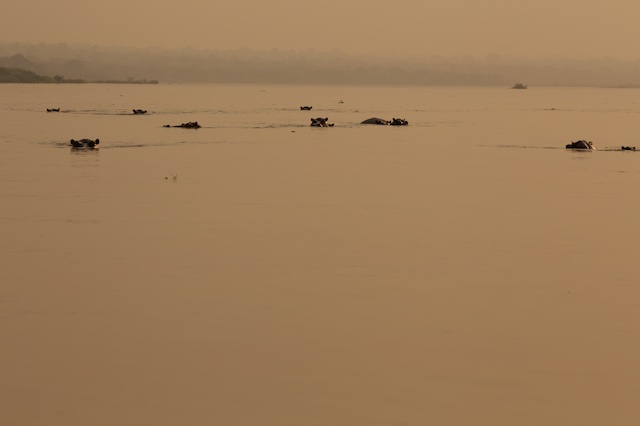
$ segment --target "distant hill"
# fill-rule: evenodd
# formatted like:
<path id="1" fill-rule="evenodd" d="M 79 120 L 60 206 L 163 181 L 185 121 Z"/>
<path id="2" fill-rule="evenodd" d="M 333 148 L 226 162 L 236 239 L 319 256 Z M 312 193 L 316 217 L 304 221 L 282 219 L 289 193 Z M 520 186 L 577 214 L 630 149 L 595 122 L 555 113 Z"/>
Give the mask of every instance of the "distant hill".
<path id="1" fill-rule="evenodd" d="M 35 62 L 29 59 L 22 54 L 19 53 L 4 57 L 0 57 L 0 67 L 22 69 L 36 72 L 36 73 L 44 75 L 49 74 L 47 67 L 43 64 Z"/>

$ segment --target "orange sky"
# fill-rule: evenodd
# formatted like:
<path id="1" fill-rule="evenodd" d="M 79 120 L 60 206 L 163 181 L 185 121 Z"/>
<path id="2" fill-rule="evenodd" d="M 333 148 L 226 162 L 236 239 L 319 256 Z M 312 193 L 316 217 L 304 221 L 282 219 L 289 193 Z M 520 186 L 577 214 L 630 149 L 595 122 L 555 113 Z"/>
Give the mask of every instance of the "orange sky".
<path id="1" fill-rule="evenodd" d="M 640 2 L 633 0 L 611 0 L 606 3 L 590 0 L 544 0 L 515 2 L 511 0 L 406 0 L 400 3 L 375 0 L 325 0 L 311 3 L 298 0 L 241 0 L 214 3 L 195 0 L 167 3 L 147 0 L 98 2 L 90 0 L 59 0 L 47 3 L 31 0 L 4 0 L 9 3 L 3 7 L 3 24 L 0 28 L 0 41 L 85 43 L 103 45 L 156 46 L 170 48 L 187 47 L 221 49 L 249 48 L 259 50 L 281 49 L 305 50 L 311 48 L 322 50 L 342 49 L 346 52 L 397 52 L 419 55 L 442 55 L 446 56 L 499 54 L 532 57 L 612 57 L 622 59 L 640 58 L 636 44 L 640 30 L 636 22 L 640 12 Z"/>

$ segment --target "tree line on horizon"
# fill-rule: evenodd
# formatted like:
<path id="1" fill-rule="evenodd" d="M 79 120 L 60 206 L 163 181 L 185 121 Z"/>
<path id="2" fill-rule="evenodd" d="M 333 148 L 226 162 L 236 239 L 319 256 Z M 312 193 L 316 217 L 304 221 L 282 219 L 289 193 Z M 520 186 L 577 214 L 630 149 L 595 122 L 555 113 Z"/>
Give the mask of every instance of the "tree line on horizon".
<path id="1" fill-rule="evenodd" d="M 0 83 L 85 83 L 86 81 L 79 79 L 66 79 L 62 76 L 58 75 L 53 76 L 41 75 L 33 71 L 19 68 L 14 68 L 0 67 Z"/>
<path id="2" fill-rule="evenodd" d="M 60 75 L 56 75 L 52 77 L 47 75 L 41 75 L 33 71 L 19 68 L 14 68 L 0 67 L 0 83 L 30 83 L 59 84 L 63 83 L 68 84 L 78 84 L 87 83 L 88 81 L 82 79 L 68 79 Z M 98 80 L 89 82 L 94 83 L 125 84 L 158 84 L 158 80 Z"/>

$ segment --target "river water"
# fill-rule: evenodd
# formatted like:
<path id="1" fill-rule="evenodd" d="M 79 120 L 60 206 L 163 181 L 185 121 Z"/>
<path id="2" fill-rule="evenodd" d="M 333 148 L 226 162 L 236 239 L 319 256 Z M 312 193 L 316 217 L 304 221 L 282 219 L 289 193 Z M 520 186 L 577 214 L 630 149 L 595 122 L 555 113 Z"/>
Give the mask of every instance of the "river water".
<path id="1" fill-rule="evenodd" d="M 640 91 L 631 89 L 565 88 L 504 89 L 500 88 L 211 85 L 0 85 L 0 425 L 227 425 L 231 426 L 632 425 L 640 420 L 640 292 L 637 256 L 640 245 L 640 153 L 616 150 L 640 143 Z M 70 139 L 100 138 L 100 150 L 75 152 L 68 144 Z M 407 127 L 357 124 L 368 117 L 408 119 Z M 598 151 L 566 151 L 565 144 L 578 139 L 592 140 Z M 311 117 L 328 117 L 334 128 L 309 128 Z M 201 129 L 164 128 L 197 120 Z M 149 110 L 146 115 L 132 115 L 134 107 Z"/>

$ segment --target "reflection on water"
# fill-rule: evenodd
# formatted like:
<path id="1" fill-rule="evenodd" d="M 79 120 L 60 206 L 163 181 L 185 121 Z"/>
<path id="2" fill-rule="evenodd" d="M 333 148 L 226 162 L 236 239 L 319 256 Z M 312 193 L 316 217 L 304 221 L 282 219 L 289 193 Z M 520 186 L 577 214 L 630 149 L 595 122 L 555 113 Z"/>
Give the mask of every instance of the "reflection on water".
<path id="1" fill-rule="evenodd" d="M 81 149 L 70 147 L 69 150 L 71 154 L 70 157 L 70 166 L 73 168 L 85 168 L 98 167 L 100 158 L 100 149 Z"/>
<path id="2" fill-rule="evenodd" d="M 594 89 L 534 89 L 518 92 L 493 88 L 454 88 L 177 85 L 148 88 L 126 86 L 0 85 L 0 177 L 0 319 L 1 423 L 72 425 L 98 424 L 351 425 L 584 425 L 631 424 L 638 419 L 639 370 L 637 262 L 640 202 L 634 193 L 640 178 L 637 155 L 611 151 L 634 143 L 636 104 L 634 91 Z M 372 116 L 406 118 L 411 124 L 405 127 L 358 125 Z M 100 138 L 100 150 L 71 150 L 70 138 Z M 583 136 L 597 145 L 596 152 L 572 152 L 563 146 Z M 307 125 L 312 116 L 328 116 L 335 127 L 315 130 Z M 202 122 L 202 129 L 164 129 L 164 123 Z M 154 114 L 130 119 L 123 113 L 141 106 Z M 45 113 L 50 105 L 61 105 L 61 114 Z M 313 115 L 295 108 L 313 103 Z"/>

